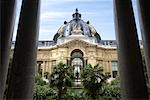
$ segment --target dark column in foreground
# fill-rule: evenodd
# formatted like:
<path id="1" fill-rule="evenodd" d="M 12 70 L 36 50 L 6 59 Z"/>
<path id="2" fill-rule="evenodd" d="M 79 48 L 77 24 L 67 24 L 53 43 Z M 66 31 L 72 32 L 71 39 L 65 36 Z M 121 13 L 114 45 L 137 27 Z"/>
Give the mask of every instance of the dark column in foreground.
<path id="1" fill-rule="evenodd" d="M 16 4 L 16 0 L 1 0 L 0 3 L 0 11 L 1 9 L 0 14 L 1 12 L 0 16 L 1 20 L 0 27 L 1 25 L 0 34 L 1 34 L 0 37 L 1 38 L 0 41 L 1 45 L 0 43 L 0 54 L 1 52 L 0 58 L 1 56 L 0 61 L 1 59 L 0 64 L 0 99 L 4 98 L 3 97 L 3 93 L 4 95 L 6 81 L 7 77 L 7 73 L 9 64 L 9 57 L 11 45 L 11 41 L 14 27 L 15 23 L 15 12 Z"/>
<path id="2" fill-rule="evenodd" d="M 131 0 L 114 0 L 114 6 L 115 18 L 116 32 L 118 51 L 119 69 L 121 84 L 121 92 L 122 98 L 123 100 L 136 99 L 148 99 L 148 94 L 147 92 L 145 79 L 143 70 L 142 59 L 141 57 L 139 44 L 136 27 L 135 22 Z"/>
<path id="3" fill-rule="evenodd" d="M 147 72 L 149 80 L 150 83 L 150 5 L 149 0 L 138 0 L 139 15 L 140 17 L 139 16 L 140 20 L 140 25 L 142 34 L 142 38 L 144 47 L 144 54 L 146 59 L 144 60 L 146 60 Z"/>
<path id="4" fill-rule="evenodd" d="M 38 37 L 39 23 L 40 5 L 40 0 L 23 0 L 22 3 L 21 11 L 20 16 L 18 28 L 16 42 L 14 51 L 14 55 L 12 67 L 9 84 L 8 88 L 8 92 L 7 99 L 27 100 L 29 100 L 33 99 L 33 91 L 34 81 L 36 62 L 37 53 Z"/>

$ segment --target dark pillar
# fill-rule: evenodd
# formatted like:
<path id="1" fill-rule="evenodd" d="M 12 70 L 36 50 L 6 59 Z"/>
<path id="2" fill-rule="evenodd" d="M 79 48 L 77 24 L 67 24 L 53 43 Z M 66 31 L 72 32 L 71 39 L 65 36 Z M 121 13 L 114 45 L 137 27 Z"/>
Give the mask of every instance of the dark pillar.
<path id="1" fill-rule="evenodd" d="M 86 67 L 87 65 L 87 58 L 84 58 L 83 61 L 83 67 Z"/>
<path id="2" fill-rule="evenodd" d="M 37 53 L 38 37 L 39 23 L 40 5 L 40 0 L 23 0 L 21 10 L 19 22 L 17 34 L 16 43 L 14 51 L 14 55 L 12 67 L 9 84 L 8 87 L 8 92 L 7 99 L 27 100 L 29 100 L 33 99 L 33 91 L 34 81 L 36 62 Z"/>
<path id="3" fill-rule="evenodd" d="M 86 58 L 86 65 L 88 65 L 88 60 Z"/>
<path id="4" fill-rule="evenodd" d="M 140 25 L 141 29 L 142 37 L 144 48 L 144 53 L 146 60 L 145 58 L 146 62 L 147 72 L 149 80 L 150 83 L 150 11 L 149 4 L 149 0 L 137 0 L 138 2 L 139 17 L 140 21 Z"/>
<path id="5" fill-rule="evenodd" d="M 0 11 L 1 23 L 0 36 L 1 34 L 0 39 L 1 37 L 0 41 L 1 45 L 0 43 L 0 49 L 1 47 L 0 52 L 1 53 L 0 56 L 1 56 L 0 61 L 0 99 L 4 98 L 3 97 L 3 93 L 4 95 L 6 81 L 7 77 L 7 73 L 9 64 L 9 58 L 11 45 L 11 41 L 14 27 L 15 23 L 15 12 L 16 4 L 16 0 L 1 0 L 0 3 Z"/>
<path id="6" fill-rule="evenodd" d="M 67 65 L 70 66 L 71 66 L 71 61 L 69 57 L 67 60 Z"/>
<path id="7" fill-rule="evenodd" d="M 119 71 L 121 82 L 121 92 L 122 98 L 123 100 L 136 99 L 148 99 L 148 95 L 146 87 L 146 84 L 144 76 L 142 61 L 141 57 L 139 44 L 136 27 L 135 22 L 131 0 L 114 0 L 114 8 L 115 16 L 116 34 L 118 50 L 119 69 L 120 73 Z"/>

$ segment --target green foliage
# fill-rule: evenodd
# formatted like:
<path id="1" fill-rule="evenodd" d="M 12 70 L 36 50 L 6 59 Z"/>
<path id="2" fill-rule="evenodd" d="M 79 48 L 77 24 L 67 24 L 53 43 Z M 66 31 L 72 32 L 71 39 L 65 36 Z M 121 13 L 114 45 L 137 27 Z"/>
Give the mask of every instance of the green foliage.
<path id="1" fill-rule="evenodd" d="M 89 64 L 86 68 L 85 66 L 83 70 L 81 73 L 81 78 L 83 86 L 83 89 L 82 87 L 77 89 L 72 88 L 72 84 L 74 77 L 72 69 L 64 64 L 62 63 L 60 63 L 54 67 L 53 72 L 50 76 L 48 76 L 49 74 L 50 73 L 45 73 L 49 78 L 49 82 L 51 83 L 47 83 L 40 77 L 42 76 L 36 76 L 35 80 L 34 93 L 34 100 L 75 100 L 90 100 L 94 99 L 99 100 L 113 100 L 120 99 L 120 87 L 119 79 L 117 78 L 110 83 L 106 83 L 107 78 L 108 80 L 109 75 L 105 74 L 104 76 L 103 72 L 103 68 L 98 65 L 97 65 L 93 67 L 90 65 Z M 148 87 L 150 87 L 149 84 Z"/>
<path id="2" fill-rule="evenodd" d="M 49 97 L 49 99 L 52 98 L 50 99 L 57 97 L 54 95 L 56 95 L 55 91 L 48 86 L 50 85 L 42 85 L 44 86 L 38 85 L 36 84 L 34 88 L 34 99 L 37 100 L 47 100 Z"/>
<path id="3" fill-rule="evenodd" d="M 116 79 L 111 82 L 112 83 L 106 84 L 103 88 L 103 92 L 104 90 L 103 96 L 108 97 L 106 98 L 116 99 L 120 99 L 121 94 L 120 93 L 120 83 L 118 78 L 116 78 Z"/>
<path id="4" fill-rule="evenodd" d="M 61 62 L 59 64 L 54 67 L 52 74 L 51 74 L 49 79 L 50 83 L 50 86 L 57 89 L 57 100 L 60 100 L 65 93 L 66 95 L 67 89 L 67 88 L 72 86 L 72 82 L 74 78 L 73 73 L 71 72 L 73 72 L 69 66 L 67 66 Z"/>
<path id="5" fill-rule="evenodd" d="M 97 99 L 99 95 L 101 95 L 103 91 L 102 90 L 103 85 L 105 84 L 107 79 L 108 79 L 108 76 L 103 74 L 103 71 L 102 66 L 101 68 L 98 64 L 93 67 L 91 67 L 93 66 L 89 64 L 86 68 L 85 66 L 81 75 L 83 83 L 84 88 L 87 94 L 88 95 L 93 99 Z"/>
<path id="6" fill-rule="evenodd" d="M 43 80 L 40 76 L 36 76 L 35 78 L 34 93 L 34 100 L 53 100 L 53 98 L 56 98 L 56 91 L 48 86 L 50 85 L 44 81 Z"/>
<path id="7" fill-rule="evenodd" d="M 44 81 L 43 81 L 42 77 L 39 75 L 38 74 L 35 78 L 35 84 L 37 85 L 41 85 L 42 86 L 48 84 Z"/>
<path id="8" fill-rule="evenodd" d="M 90 97 L 87 96 L 83 90 L 84 89 L 72 89 L 70 88 L 64 96 L 64 100 L 91 100 Z"/>
<path id="9" fill-rule="evenodd" d="M 45 72 L 44 75 L 45 78 L 48 79 L 50 75 L 50 73 L 49 72 Z"/>

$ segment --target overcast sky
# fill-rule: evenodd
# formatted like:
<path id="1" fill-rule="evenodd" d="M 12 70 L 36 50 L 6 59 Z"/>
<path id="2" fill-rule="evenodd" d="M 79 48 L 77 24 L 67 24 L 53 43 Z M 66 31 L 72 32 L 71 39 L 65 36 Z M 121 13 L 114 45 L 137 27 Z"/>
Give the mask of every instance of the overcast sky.
<path id="1" fill-rule="evenodd" d="M 88 21 L 89 20 L 91 25 L 93 25 L 96 29 L 97 31 L 100 35 L 103 41 L 104 40 L 114 40 L 115 38 L 114 21 L 113 4 L 113 0 L 41 0 L 41 8 L 40 23 L 39 40 L 52 40 L 54 35 L 63 23 L 65 21 L 69 22 L 72 18 L 72 14 L 74 13 L 76 8 L 78 8 L 79 12 L 80 13 L 82 14 L 82 18 L 84 21 Z M 17 0 L 17 15 L 14 32 L 13 39 L 14 41 L 16 36 L 17 30 L 18 22 L 20 11 L 21 4 L 21 0 Z M 136 19 L 138 32 L 139 34 L 139 38 L 141 39 L 138 20 L 137 16 L 137 12 L 136 1 L 134 0 L 132 0 Z"/>

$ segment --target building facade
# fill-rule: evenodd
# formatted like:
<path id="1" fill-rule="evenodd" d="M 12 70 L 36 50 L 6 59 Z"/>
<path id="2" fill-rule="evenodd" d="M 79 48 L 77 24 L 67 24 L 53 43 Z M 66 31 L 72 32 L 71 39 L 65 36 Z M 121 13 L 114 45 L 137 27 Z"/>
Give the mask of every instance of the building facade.
<path id="1" fill-rule="evenodd" d="M 81 71 L 83 67 L 86 67 L 86 65 L 90 64 L 93 66 L 97 64 L 98 64 L 103 67 L 104 73 L 109 74 L 113 79 L 118 73 L 118 66 L 117 49 L 117 45 L 115 40 L 101 40 L 99 33 L 97 33 L 96 29 L 91 25 L 89 21 L 86 22 L 81 19 L 81 14 L 79 13 L 77 8 L 75 12 L 72 16 L 72 20 L 68 22 L 64 20 L 64 24 L 59 28 L 52 41 L 39 41 L 38 45 L 37 60 L 37 65 L 36 72 L 41 74 L 44 78 L 44 73 L 51 73 L 53 69 L 54 66 L 60 62 L 62 62 L 68 65 L 74 69 L 74 74 Z M 16 42 L 12 42 L 12 47 L 14 47 L 15 43 Z M 140 40 L 140 46 L 142 46 L 142 42 Z"/>
<path id="2" fill-rule="evenodd" d="M 89 21 L 86 22 L 81 19 L 81 14 L 78 13 L 78 9 L 76 9 L 76 12 L 71 16 L 73 17 L 71 21 L 67 22 L 65 20 L 64 25 L 63 25 L 59 28 L 53 39 L 53 41 L 39 41 L 39 44 L 37 58 L 37 72 L 41 72 L 43 77 L 45 72 L 47 72 L 51 73 L 54 66 L 60 62 L 66 63 L 68 65 L 74 69 L 74 73 L 79 72 L 80 74 L 80 70 L 88 64 L 90 64 L 93 66 L 97 64 L 98 64 L 103 67 L 104 73 L 108 73 L 113 77 L 115 77 L 117 73 L 117 56 L 116 45 L 116 41 L 106 40 L 101 40 L 100 36 L 92 25 L 90 25 Z"/>

